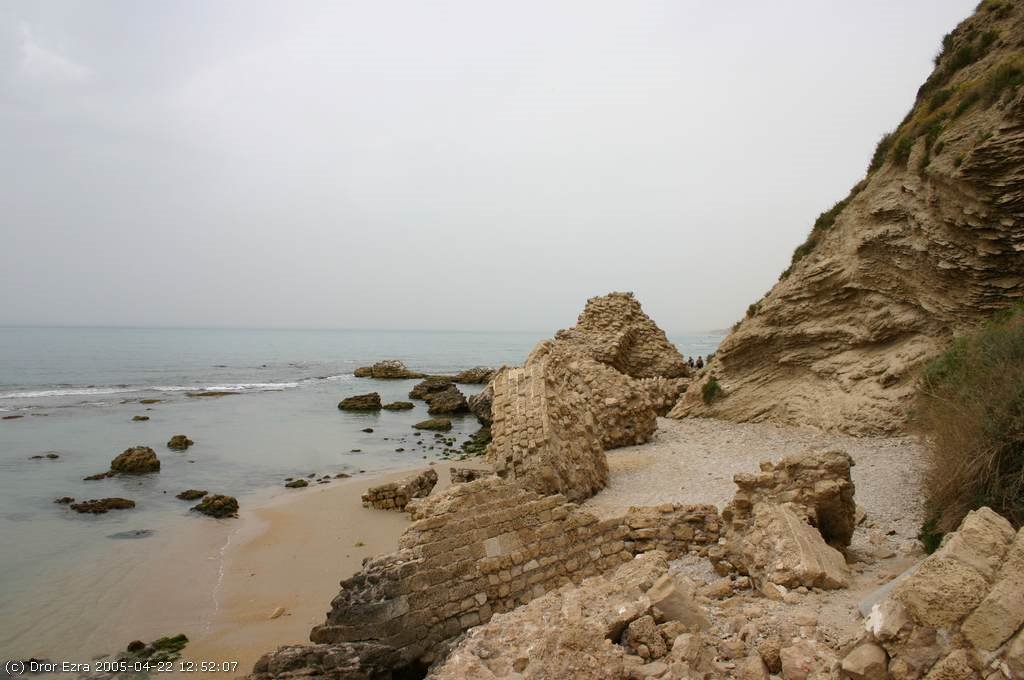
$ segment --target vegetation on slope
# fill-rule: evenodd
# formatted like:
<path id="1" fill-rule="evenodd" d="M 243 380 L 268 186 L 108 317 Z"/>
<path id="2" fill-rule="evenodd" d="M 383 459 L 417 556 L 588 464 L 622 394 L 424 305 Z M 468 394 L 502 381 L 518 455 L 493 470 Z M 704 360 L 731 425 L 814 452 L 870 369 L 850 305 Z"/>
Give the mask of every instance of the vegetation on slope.
<path id="1" fill-rule="evenodd" d="M 935 57 L 936 68 L 918 92 L 915 105 L 895 130 L 882 136 L 875 149 L 867 170 L 867 178 L 854 187 L 849 195 L 819 216 L 806 240 L 795 249 L 789 266 L 779 277 L 785 279 L 797 263 L 813 251 L 833 225 L 837 217 L 873 174 L 888 163 L 905 169 L 917 141 L 924 139 L 923 151 L 916 167 L 917 172 L 923 173 L 933 158 L 941 154 L 945 146 L 942 135 L 952 123 L 977 106 L 990 107 L 1011 96 L 1024 82 L 1024 57 L 1016 53 L 986 68 L 979 77 L 961 77 L 964 69 L 982 60 L 1003 44 L 999 30 L 995 28 L 978 29 L 978 23 L 990 24 L 1008 18 L 1015 10 L 1013 0 L 984 0 L 977 8 L 977 15 L 943 38 L 941 50 Z M 960 158 L 953 162 L 958 166 Z"/>
<path id="2" fill-rule="evenodd" d="M 972 334 L 957 339 L 949 350 L 928 364 L 922 375 L 915 405 L 915 424 L 928 441 L 929 457 L 925 488 L 929 518 L 923 533 L 932 537 L 955 528 L 968 511 L 988 505 L 1020 527 L 1024 522 L 1024 304 L 1001 313 Z"/>

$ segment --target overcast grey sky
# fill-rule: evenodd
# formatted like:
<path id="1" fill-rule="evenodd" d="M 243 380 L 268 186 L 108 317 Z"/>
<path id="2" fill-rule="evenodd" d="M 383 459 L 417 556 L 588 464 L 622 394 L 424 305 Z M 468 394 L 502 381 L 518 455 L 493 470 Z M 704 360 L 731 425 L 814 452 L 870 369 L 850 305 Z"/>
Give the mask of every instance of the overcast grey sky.
<path id="1" fill-rule="evenodd" d="M 840 198 L 861 178 L 877 138 L 900 121 L 929 71 L 942 36 L 970 13 L 977 0 L 631 1 L 592 0 L 288 2 L 226 1 L 6 2 L 0 13 L 0 324 L 232 326 L 545 330 L 570 325 L 588 296 L 631 289 L 664 329 L 679 331 L 727 327 L 774 282 L 817 214 Z"/>

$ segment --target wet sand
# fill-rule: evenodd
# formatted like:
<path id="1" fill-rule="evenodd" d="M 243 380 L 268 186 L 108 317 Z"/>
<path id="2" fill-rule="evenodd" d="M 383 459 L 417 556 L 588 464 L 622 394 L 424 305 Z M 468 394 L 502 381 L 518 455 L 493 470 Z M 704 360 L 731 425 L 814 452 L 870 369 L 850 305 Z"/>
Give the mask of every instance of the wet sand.
<path id="1" fill-rule="evenodd" d="M 359 497 L 368 487 L 410 475 L 410 470 L 379 476 L 341 480 L 290 492 L 254 509 L 244 509 L 218 560 L 220 568 L 207 611 L 212 610 L 205 629 L 193 636 L 183 656 L 194 661 L 238 660 L 238 675 L 248 674 L 259 656 L 284 644 L 307 642 L 311 627 L 323 622 L 331 600 L 339 591 L 339 581 L 358 572 L 364 558 L 392 551 L 409 521 L 407 513 L 362 508 Z M 432 494 L 450 485 L 448 469 L 452 464 L 438 462 L 434 466 L 440 478 Z M 284 612 L 273 619 L 276 609 L 283 608 Z M 195 537 L 181 536 L 186 543 Z"/>

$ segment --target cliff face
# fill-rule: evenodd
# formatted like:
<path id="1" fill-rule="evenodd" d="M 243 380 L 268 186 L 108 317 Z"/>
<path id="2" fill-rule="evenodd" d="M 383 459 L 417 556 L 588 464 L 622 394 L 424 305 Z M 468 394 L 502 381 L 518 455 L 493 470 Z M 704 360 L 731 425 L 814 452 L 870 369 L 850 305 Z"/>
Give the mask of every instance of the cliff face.
<path id="1" fill-rule="evenodd" d="M 1024 46 L 1024 5 L 987 0 L 947 37 L 933 73 L 920 89 L 913 109 L 894 132 L 882 139 L 866 177 L 849 196 L 819 218 L 807 242 L 796 250 L 791 266 L 723 342 L 703 380 L 694 384 L 670 415 L 708 415 L 742 421 L 768 420 L 862 433 L 894 431 L 902 426 L 920 365 L 948 345 L 950 339 L 1024 295 Z M 713 373 L 725 394 L 707 404 L 700 389 Z"/>

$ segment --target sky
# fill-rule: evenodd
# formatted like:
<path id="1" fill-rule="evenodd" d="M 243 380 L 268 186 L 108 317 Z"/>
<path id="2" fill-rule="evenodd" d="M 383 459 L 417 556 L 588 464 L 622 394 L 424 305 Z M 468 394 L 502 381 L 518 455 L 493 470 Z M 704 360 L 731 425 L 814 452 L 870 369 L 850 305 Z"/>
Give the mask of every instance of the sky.
<path id="1" fill-rule="evenodd" d="M 571 325 L 589 296 L 632 290 L 656 322 L 671 333 L 728 327 L 773 284 L 815 219 L 862 177 L 878 137 L 898 124 L 929 73 L 942 36 L 971 13 L 977 0 L 736 0 L 732 2 L 583 0 L 314 2 L 171 0 L 156 2 L 8 0 L 0 12 L 0 325 L 44 325 L 501 330 L 548 330 Z"/>

